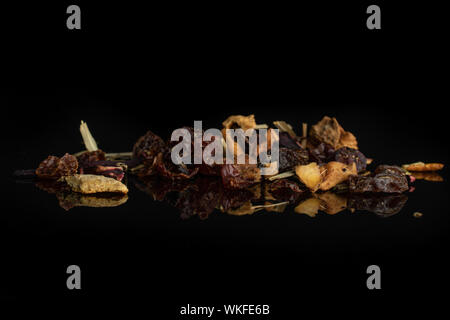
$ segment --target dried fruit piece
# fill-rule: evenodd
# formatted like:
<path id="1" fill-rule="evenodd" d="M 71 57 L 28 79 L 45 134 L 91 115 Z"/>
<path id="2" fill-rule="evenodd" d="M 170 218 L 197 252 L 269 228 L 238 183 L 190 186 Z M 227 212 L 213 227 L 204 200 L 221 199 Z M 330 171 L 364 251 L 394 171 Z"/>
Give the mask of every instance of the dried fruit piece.
<path id="1" fill-rule="evenodd" d="M 354 149 L 358 149 L 356 137 L 352 133 L 348 132 L 343 129 L 335 118 L 331 118 L 325 115 L 320 122 L 312 126 L 310 130 L 310 136 L 314 139 L 328 144 L 332 146 L 333 148 L 338 149 L 342 147 L 349 147 Z"/>
<path id="2" fill-rule="evenodd" d="M 429 163 L 417 162 L 415 163 L 402 165 L 403 168 L 408 171 L 417 171 L 421 172 L 426 171 L 436 171 L 441 170 L 444 166 L 444 164 L 438 163 Z"/>
<path id="3" fill-rule="evenodd" d="M 255 128 L 256 126 L 255 118 L 253 114 L 247 116 L 239 115 L 233 115 L 229 117 L 222 123 L 225 128 L 228 129 L 242 128 L 245 132 L 248 129 Z"/>
<path id="4" fill-rule="evenodd" d="M 334 156 L 334 160 L 342 163 L 347 164 L 355 163 L 358 172 L 365 170 L 367 166 L 367 162 L 366 158 L 363 153 L 355 149 L 354 149 L 347 147 L 342 147 L 335 152 Z"/>
<path id="5" fill-rule="evenodd" d="M 261 177 L 260 170 L 255 164 L 226 164 L 222 166 L 221 173 L 222 180 L 225 187 L 232 188 L 245 188 L 254 184 L 261 181 Z"/>
<path id="6" fill-rule="evenodd" d="M 320 200 L 316 198 L 311 198 L 302 202 L 297 206 L 296 206 L 294 210 L 296 213 L 305 214 L 311 217 L 315 217 L 317 214 L 320 207 Z"/>
<path id="7" fill-rule="evenodd" d="M 155 157 L 161 152 L 163 152 L 166 147 L 165 142 L 157 135 L 150 131 L 148 131 L 144 136 L 140 137 L 133 147 L 133 157 L 137 158 L 141 160 L 147 164 L 152 165 Z"/>
<path id="8" fill-rule="evenodd" d="M 414 212 L 413 214 L 414 218 L 419 218 L 423 216 L 423 214 L 419 212 Z"/>
<path id="9" fill-rule="evenodd" d="M 319 166 L 314 162 L 311 163 L 307 165 L 302 165 L 296 166 L 295 171 L 300 180 L 312 191 L 316 191 L 319 187 L 320 183 L 322 180 L 322 178 Z"/>
<path id="10" fill-rule="evenodd" d="M 406 175 L 400 167 L 386 165 L 377 167 L 373 176 L 350 176 L 349 181 L 349 191 L 353 193 L 375 192 L 388 193 L 401 193 L 410 189 Z"/>
<path id="11" fill-rule="evenodd" d="M 59 158 L 55 156 L 49 156 L 46 160 L 42 161 L 36 170 L 36 174 L 39 178 L 52 179 L 59 179 L 60 177 L 74 175 L 77 171 L 78 167 L 78 163 L 77 158 L 67 153 L 63 157 Z"/>
<path id="12" fill-rule="evenodd" d="M 279 166 L 278 170 L 281 172 L 293 169 L 296 165 L 304 165 L 308 163 L 309 158 L 308 151 L 304 149 L 299 149 L 279 148 Z"/>
<path id="13" fill-rule="evenodd" d="M 331 161 L 325 165 L 320 168 L 322 175 L 322 181 L 320 185 L 320 189 L 325 191 L 330 189 L 342 182 L 347 180 L 351 175 L 357 175 L 357 171 L 355 163 L 348 165 L 335 161 Z"/>
<path id="14" fill-rule="evenodd" d="M 126 194 L 128 193 L 128 188 L 122 183 L 112 178 L 108 178 L 103 176 L 89 174 L 85 175 L 76 174 L 72 176 L 64 177 L 64 179 L 73 191 L 85 194 L 89 194 L 105 192 L 109 192 L 114 193 L 114 192 Z"/>
<path id="15" fill-rule="evenodd" d="M 91 162 L 93 162 L 106 160 L 106 153 L 99 149 L 95 151 L 87 151 L 76 157 L 78 161 L 80 169 L 82 167 L 90 166 Z"/>

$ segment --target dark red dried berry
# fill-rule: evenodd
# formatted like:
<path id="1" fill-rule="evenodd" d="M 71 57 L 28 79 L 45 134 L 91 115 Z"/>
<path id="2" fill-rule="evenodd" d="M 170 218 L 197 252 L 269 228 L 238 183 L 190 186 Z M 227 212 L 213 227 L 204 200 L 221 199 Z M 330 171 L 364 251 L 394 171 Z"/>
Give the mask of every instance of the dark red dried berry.
<path id="1" fill-rule="evenodd" d="M 133 157 L 137 158 L 144 162 L 144 163 L 153 164 L 154 158 L 167 147 L 164 141 L 158 136 L 149 130 L 144 136 L 140 137 L 133 147 Z"/>
<path id="2" fill-rule="evenodd" d="M 41 162 L 39 166 L 36 170 L 36 174 L 39 178 L 52 179 L 58 179 L 63 176 L 68 176 L 73 175 L 77 173 L 78 165 L 77 158 L 67 153 L 63 157 L 59 158 L 55 156 L 49 156 L 48 158 Z"/>

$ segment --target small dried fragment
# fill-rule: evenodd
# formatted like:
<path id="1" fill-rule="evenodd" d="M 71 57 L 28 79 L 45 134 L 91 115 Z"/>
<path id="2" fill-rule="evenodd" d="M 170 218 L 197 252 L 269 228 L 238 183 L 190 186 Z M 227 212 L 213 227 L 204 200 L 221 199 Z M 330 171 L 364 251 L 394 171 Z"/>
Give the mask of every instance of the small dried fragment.
<path id="1" fill-rule="evenodd" d="M 295 171 L 301 182 L 303 182 L 311 191 L 315 192 L 319 187 L 320 183 L 322 180 L 321 172 L 319 166 L 314 162 L 311 163 L 307 165 L 302 165 L 296 166 Z"/>
<path id="2" fill-rule="evenodd" d="M 317 214 L 320 208 L 320 200 L 316 198 L 311 198 L 302 202 L 297 206 L 296 206 L 294 210 L 296 213 L 305 214 L 311 217 L 315 217 Z"/>
<path id="3" fill-rule="evenodd" d="M 437 163 L 432 163 L 414 162 L 416 163 L 402 165 L 403 168 L 408 171 L 417 171 L 422 172 L 433 171 L 437 171 L 443 169 L 444 165 L 445 164 Z"/>
<path id="4" fill-rule="evenodd" d="M 228 129 L 232 129 L 241 128 L 245 131 L 248 129 L 255 128 L 256 126 L 255 116 L 252 114 L 247 116 L 239 115 L 233 115 L 229 117 L 222 123 L 225 128 Z"/>
<path id="5" fill-rule="evenodd" d="M 414 212 L 413 215 L 414 218 L 419 218 L 423 216 L 424 215 L 420 212 Z"/>
<path id="6" fill-rule="evenodd" d="M 357 175 L 357 171 L 355 162 L 349 165 L 339 162 L 335 161 L 331 161 L 325 165 L 320 168 L 322 175 L 322 181 L 320 185 L 320 189 L 325 191 L 330 189 L 342 182 L 346 181 L 349 177 L 353 175 Z"/>
<path id="7" fill-rule="evenodd" d="M 122 183 L 112 178 L 97 175 L 83 174 L 76 174 L 72 176 L 64 177 L 64 181 L 70 186 L 73 191 L 85 194 L 89 194 L 107 192 L 128 194 L 128 188 Z"/>

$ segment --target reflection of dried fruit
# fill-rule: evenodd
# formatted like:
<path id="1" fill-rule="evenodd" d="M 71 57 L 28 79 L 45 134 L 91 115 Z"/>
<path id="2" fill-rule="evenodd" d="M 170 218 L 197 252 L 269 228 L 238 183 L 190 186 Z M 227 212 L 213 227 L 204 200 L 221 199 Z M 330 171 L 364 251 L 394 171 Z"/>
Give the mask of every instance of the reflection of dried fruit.
<path id="1" fill-rule="evenodd" d="M 128 193 L 128 188 L 122 183 L 112 178 L 102 176 L 94 175 L 82 175 L 76 174 L 76 175 L 65 177 L 64 179 L 74 192 L 79 192 L 85 194 L 99 193 L 104 192 L 109 192 Z"/>
<path id="2" fill-rule="evenodd" d="M 443 177 L 438 174 L 439 173 L 433 172 L 412 172 L 412 176 L 416 179 L 421 180 L 436 182 L 440 182 L 444 181 Z"/>
<path id="3" fill-rule="evenodd" d="M 314 162 L 311 163 L 307 165 L 301 165 L 296 167 L 295 170 L 296 173 L 299 178 L 310 190 L 315 191 L 318 189 L 322 178 L 320 170 L 318 165 Z"/>
<path id="4" fill-rule="evenodd" d="M 356 163 L 352 163 L 351 165 L 347 165 L 340 162 L 335 161 L 331 161 L 325 165 L 320 168 L 322 175 L 322 181 L 320 185 L 320 189 L 325 191 L 330 189 L 342 182 L 347 180 L 351 175 L 357 175 Z"/>
<path id="5" fill-rule="evenodd" d="M 39 178 L 52 179 L 57 179 L 63 176 L 68 176 L 72 175 L 76 173 L 78 168 L 78 163 L 76 158 L 70 154 L 66 153 L 63 157 L 59 158 L 55 156 L 50 156 L 46 159 L 40 163 L 39 167 L 36 170 L 36 174 Z"/>
<path id="6" fill-rule="evenodd" d="M 338 149 L 342 147 L 349 147 L 354 149 L 358 149 L 356 137 L 352 133 L 345 131 L 334 117 L 332 118 L 325 116 L 320 122 L 312 126 L 310 130 L 310 136 L 317 140 L 328 144 L 332 146 L 333 148 Z"/>
<path id="7" fill-rule="evenodd" d="M 320 200 L 316 198 L 310 198 L 300 203 L 294 210 L 296 213 L 305 214 L 311 217 L 315 217 L 317 214 L 320 207 Z"/>
<path id="8" fill-rule="evenodd" d="M 436 171 L 441 170 L 444 166 L 444 164 L 438 163 L 429 163 L 417 162 L 415 163 L 402 165 L 403 168 L 408 171 L 421 171 L 419 172 L 428 171 Z"/>
<path id="9" fill-rule="evenodd" d="M 332 215 L 340 212 L 345 209 L 346 209 L 347 205 L 347 198 L 336 194 L 331 192 L 325 192 L 327 193 L 319 194 L 318 197 L 321 200 L 320 205 L 320 209 L 328 214 Z"/>
<path id="10" fill-rule="evenodd" d="M 57 196 L 59 203 L 61 207 L 68 211 L 72 208 L 77 207 L 96 207 L 94 208 L 103 207 L 114 207 L 119 206 L 123 204 L 128 200 L 128 196 L 123 194 L 117 195 L 118 194 L 110 195 L 104 195 L 100 196 L 96 195 L 86 195 L 78 193 L 58 193 Z"/>
<path id="11" fill-rule="evenodd" d="M 248 129 L 255 128 L 256 126 L 255 118 L 253 114 L 248 116 L 238 115 L 234 115 L 229 117 L 223 122 L 223 126 L 227 129 L 229 129 L 242 128 L 244 131 Z"/>

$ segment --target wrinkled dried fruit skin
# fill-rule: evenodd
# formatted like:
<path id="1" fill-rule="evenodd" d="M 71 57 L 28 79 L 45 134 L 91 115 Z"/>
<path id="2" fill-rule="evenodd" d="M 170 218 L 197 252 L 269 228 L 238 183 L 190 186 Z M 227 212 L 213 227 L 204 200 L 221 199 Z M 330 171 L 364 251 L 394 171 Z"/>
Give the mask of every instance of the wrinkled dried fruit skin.
<path id="1" fill-rule="evenodd" d="M 359 151 L 358 150 L 347 147 L 342 147 L 335 152 L 334 156 L 334 160 L 345 164 L 349 165 L 353 163 L 356 163 L 356 167 L 358 172 L 360 172 L 366 169 L 367 165 L 367 160 L 365 156 Z"/>
<path id="2" fill-rule="evenodd" d="M 106 160 L 106 155 L 103 151 L 99 149 L 99 150 L 89 152 L 89 151 L 83 153 L 77 157 L 78 162 L 80 168 L 88 166 L 93 162 L 102 161 Z"/>
<path id="3" fill-rule="evenodd" d="M 77 158 L 67 153 L 63 157 L 59 158 L 55 156 L 49 156 L 48 158 L 41 162 L 39 166 L 36 170 L 36 174 L 39 178 L 50 179 L 58 179 L 63 176 L 69 176 L 73 175 L 77 173 L 78 165 Z"/>
<path id="4" fill-rule="evenodd" d="M 144 136 L 140 137 L 133 147 L 133 157 L 137 158 L 144 162 L 145 164 L 152 165 L 155 157 L 161 152 L 163 152 L 167 147 L 164 141 L 157 135 L 150 131 L 148 131 Z"/>
<path id="5" fill-rule="evenodd" d="M 402 169 L 395 166 L 378 166 L 375 171 L 374 176 L 351 176 L 349 179 L 349 191 L 352 193 L 378 192 L 385 193 L 401 193 L 409 190 L 408 180 Z"/>
<path id="6" fill-rule="evenodd" d="M 281 179 L 272 183 L 269 187 L 269 191 L 272 196 L 276 199 L 282 201 L 288 201 L 292 203 L 296 202 L 306 191 L 306 190 L 301 189 L 300 185 L 290 180 L 285 179 Z"/>
<path id="7" fill-rule="evenodd" d="M 308 163 L 309 157 L 308 151 L 304 149 L 297 149 L 279 148 L 279 172 L 281 172 L 293 169 L 296 165 L 304 165 Z"/>
<path id="8" fill-rule="evenodd" d="M 407 201 L 408 197 L 402 194 L 394 195 L 370 194 L 350 194 L 348 200 L 348 208 L 372 212 L 383 217 L 387 217 L 400 212 L 403 207 Z"/>
<path id="9" fill-rule="evenodd" d="M 334 159 L 335 154 L 335 150 L 331 145 L 324 143 L 320 143 L 317 147 L 313 149 L 309 149 L 309 155 L 310 161 L 313 161 L 318 163 L 319 164 L 325 163 L 330 161 Z"/>
<path id="10" fill-rule="evenodd" d="M 256 183 L 261 181 L 260 169 L 256 165 L 252 164 L 226 164 L 222 166 L 221 173 L 223 184 L 226 188 L 238 188 L 240 189 L 248 187 Z"/>

